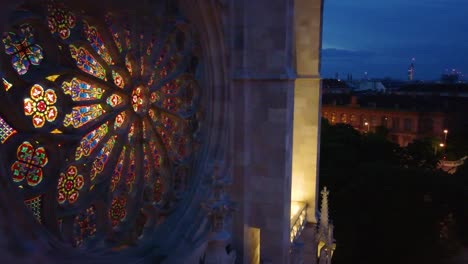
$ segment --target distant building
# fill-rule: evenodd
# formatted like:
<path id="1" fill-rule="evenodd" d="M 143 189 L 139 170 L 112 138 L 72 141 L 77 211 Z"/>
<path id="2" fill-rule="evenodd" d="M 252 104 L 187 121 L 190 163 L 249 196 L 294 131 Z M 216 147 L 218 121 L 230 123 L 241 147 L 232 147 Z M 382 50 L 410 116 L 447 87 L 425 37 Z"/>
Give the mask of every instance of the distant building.
<path id="1" fill-rule="evenodd" d="M 392 90 L 393 94 L 401 95 L 424 96 L 430 96 L 453 97 L 468 97 L 468 84 L 458 83 L 412 83 L 403 85 L 398 88 Z"/>
<path id="2" fill-rule="evenodd" d="M 375 131 L 377 127 L 382 126 L 388 128 L 390 140 L 402 146 L 406 146 L 414 140 L 429 137 L 436 137 L 443 140 L 443 130 L 447 128 L 460 130 L 467 124 L 460 121 L 463 117 L 456 114 L 463 113 L 463 107 L 468 101 L 464 98 L 455 98 L 451 100 L 446 99 L 442 100 L 438 97 L 409 96 L 387 95 L 362 95 L 358 97 L 353 95 L 328 95 L 324 94 L 322 98 L 322 116 L 327 119 L 333 124 L 340 123 L 350 124 L 356 129 L 363 132 Z"/>
<path id="3" fill-rule="evenodd" d="M 441 75 L 440 81 L 445 84 L 452 84 L 459 83 L 460 77 L 460 72 L 459 72 L 454 69 L 453 68 L 451 72 L 447 72 Z"/>
<path id="4" fill-rule="evenodd" d="M 408 70 L 408 79 L 409 81 L 413 81 L 414 80 L 415 68 L 414 63 L 415 59 L 413 58 Z"/>

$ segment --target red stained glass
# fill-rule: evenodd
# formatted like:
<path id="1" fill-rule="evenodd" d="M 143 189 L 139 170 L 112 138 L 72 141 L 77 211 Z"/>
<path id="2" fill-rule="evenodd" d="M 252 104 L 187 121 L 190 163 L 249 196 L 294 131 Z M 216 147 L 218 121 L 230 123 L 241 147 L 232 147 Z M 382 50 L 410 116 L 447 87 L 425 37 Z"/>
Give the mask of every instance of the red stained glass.
<path id="1" fill-rule="evenodd" d="M 74 14 L 65 8 L 63 4 L 53 1 L 49 1 L 48 10 L 49 13 L 48 18 L 48 26 L 51 33 L 58 33 L 61 39 L 65 39 L 69 38 L 70 34 L 70 30 L 74 28 L 76 24 L 76 18 Z"/>
<path id="2" fill-rule="evenodd" d="M 72 204 L 76 202 L 79 196 L 79 191 L 83 188 L 84 184 L 84 177 L 78 173 L 78 170 L 76 166 L 69 166 L 65 173 L 61 173 L 58 182 L 58 195 L 57 200 L 59 204 L 63 204 L 68 201 L 68 203 Z"/>

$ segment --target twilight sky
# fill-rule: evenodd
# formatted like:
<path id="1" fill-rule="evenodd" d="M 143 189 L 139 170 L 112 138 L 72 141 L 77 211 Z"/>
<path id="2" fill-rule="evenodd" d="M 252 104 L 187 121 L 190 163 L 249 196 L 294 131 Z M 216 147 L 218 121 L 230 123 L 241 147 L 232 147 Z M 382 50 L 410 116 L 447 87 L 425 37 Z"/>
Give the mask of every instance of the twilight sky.
<path id="1" fill-rule="evenodd" d="M 415 65 L 416 70 L 415 79 L 430 80 L 438 79 L 445 70 L 454 68 L 468 76 L 468 0 L 324 0 L 323 34 L 322 53 L 322 77 L 334 77 L 337 71 L 340 78 L 346 78 L 347 73 L 352 73 L 354 79 L 361 79 L 367 70 L 369 78 L 391 77 L 401 79 L 406 79 L 408 67 L 413 56 L 416 60 Z"/>

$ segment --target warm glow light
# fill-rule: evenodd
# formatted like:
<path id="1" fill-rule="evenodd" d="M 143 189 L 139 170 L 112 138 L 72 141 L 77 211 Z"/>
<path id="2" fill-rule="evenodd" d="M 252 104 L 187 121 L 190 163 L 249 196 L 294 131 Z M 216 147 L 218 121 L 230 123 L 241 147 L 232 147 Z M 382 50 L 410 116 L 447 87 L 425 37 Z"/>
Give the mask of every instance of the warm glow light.
<path id="1" fill-rule="evenodd" d="M 448 130 L 446 129 L 443 131 L 446 135 L 448 132 Z"/>
<path id="2" fill-rule="evenodd" d="M 442 143 L 439 144 L 440 147 L 444 147 L 445 145 Z"/>
<path id="3" fill-rule="evenodd" d="M 367 125 L 370 123 L 366 122 L 363 124 L 367 126 Z"/>

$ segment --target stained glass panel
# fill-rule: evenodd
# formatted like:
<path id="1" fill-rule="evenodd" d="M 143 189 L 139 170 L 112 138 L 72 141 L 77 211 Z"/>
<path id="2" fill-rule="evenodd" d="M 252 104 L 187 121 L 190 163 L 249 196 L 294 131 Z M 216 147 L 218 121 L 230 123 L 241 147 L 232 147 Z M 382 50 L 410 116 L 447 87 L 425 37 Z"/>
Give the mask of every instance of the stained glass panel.
<path id="1" fill-rule="evenodd" d="M 100 141 L 104 138 L 108 131 L 108 127 L 107 123 L 105 123 L 101 125 L 101 126 L 87 134 L 86 136 L 81 139 L 80 145 L 76 150 L 75 159 L 78 160 L 82 158 L 84 156 L 89 156 L 94 150 L 97 146 Z"/>
<path id="2" fill-rule="evenodd" d="M 49 158 L 43 147 L 35 140 L 16 142 L 17 152 L 9 164 L 12 179 L 27 197 L 40 193 L 56 193 L 56 206 L 48 204 L 48 227 L 75 246 L 92 246 L 116 242 L 119 246 L 113 249 L 118 250 L 142 239 L 136 237 L 148 228 L 158 228 L 161 222 L 173 218 L 164 216 L 156 219 L 158 224 L 146 227 L 147 218 L 140 213 L 153 201 L 165 203 L 160 205 L 168 215 L 176 211 L 179 204 L 178 197 L 185 198 L 173 185 L 181 183 L 178 167 L 189 164 L 190 144 L 194 135 L 188 125 L 197 120 L 195 109 L 191 94 L 187 89 L 188 82 L 195 82 L 192 71 L 196 71 L 198 60 L 187 50 L 181 51 L 182 42 L 192 43 L 191 27 L 184 25 L 184 40 L 173 29 L 181 27 L 173 17 L 159 16 L 159 11 L 153 19 L 134 19 L 124 12 L 111 13 L 107 16 L 95 16 L 100 9 L 90 13 L 85 10 L 70 10 L 52 0 L 33 2 L 20 8 L 25 21 L 34 21 L 38 26 L 46 18 L 51 34 L 41 28 L 40 35 L 33 35 L 33 28 L 26 24 L 4 34 L 3 43 L 6 52 L 19 76 L 6 79 L 1 75 L 5 95 L 23 94 L 23 85 L 31 83 L 22 99 L 27 131 L 16 131 L 0 118 L 0 140 L 10 144 L 20 138 L 32 135 L 54 149 L 54 155 L 49 157 L 58 168 L 47 168 Z M 106 217 L 96 222 L 100 212 L 96 208 L 105 208 Z M 34 211 L 42 205 L 31 200 L 28 206 Z M 35 67 L 47 54 L 47 67 Z M 56 191 L 50 189 L 50 183 L 57 184 Z M 10 107 L 11 100 L 5 100 L 6 107 Z M 14 115 L 5 120 L 19 120 Z M 42 6 L 45 2 L 49 3 L 46 9 Z M 21 133 L 16 137 L 10 137 L 15 133 Z M 138 25 L 140 20 L 147 24 Z"/>
<path id="3" fill-rule="evenodd" d="M 34 44 L 34 37 L 32 31 L 32 26 L 28 24 L 24 24 L 20 26 L 20 32 L 17 34 L 12 32 L 4 33 L 3 37 L 3 41 L 5 48 L 5 53 L 12 56 L 11 62 L 14 69 L 21 75 L 26 74 L 31 64 L 34 65 L 39 65 L 43 58 L 42 47 L 37 44 Z"/>
<path id="4" fill-rule="evenodd" d="M 85 72 L 101 79 L 106 80 L 106 72 L 104 68 L 89 52 L 89 51 L 82 47 L 77 47 L 74 45 L 70 45 L 70 52 L 72 57 L 76 62 L 78 68 Z"/>
<path id="5" fill-rule="evenodd" d="M 76 24 L 76 19 L 73 13 L 65 9 L 63 5 L 55 2 L 56 1 L 49 1 L 48 10 L 49 13 L 48 18 L 48 25 L 49 29 L 52 34 L 57 32 L 61 39 L 67 39 L 70 35 L 70 30 L 74 28 Z"/>
<path id="6" fill-rule="evenodd" d="M 128 53 L 125 57 L 125 65 L 127 69 L 131 76 L 133 74 L 132 65 L 131 61 L 130 60 L 129 55 Z"/>
<path id="7" fill-rule="evenodd" d="M 103 40 L 96 27 L 92 26 L 90 26 L 88 22 L 84 20 L 83 25 L 83 27 L 84 35 L 91 45 L 96 52 L 98 54 L 102 57 L 107 64 L 111 65 L 115 64 L 114 63 L 105 45 Z"/>
<path id="8" fill-rule="evenodd" d="M 113 198 L 109 212 L 109 216 L 112 226 L 115 227 L 125 218 L 126 214 L 126 204 L 127 200 L 126 197 L 122 196 L 118 196 Z"/>
<path id="9" fill-rule="evenodd" d="M 123 148 L 120 154 L 116 165 L 113 172 L 111 180 L 111 181 L 110 189 L 113 193 L 117 185 L 120 181 L 122 175 L 124 160 L 126 151 L 126 147 L 123 147 Z"/>
<path id="10" fill-rule="evenodd" d="M 120 52 L 122 52 L 122 47 L 120 34 L 115 26 L 113 25 L 111 16 L 108 13 L 105 17 L 105 21 L 113 38 L 115 44 Z"/>
<path id="11" fill-rule="evenodd" d="M 84 184 L 84 177 L 78 173 L 78 170 L 76 166 L 69 166 L 66 173 L 61 173 L 58 182 L 58 193 L 57 200 L 60 204 L 64 204 L 67 200 L 71 204 L 75 203 L 79 196 L 79 191 L 83 188 Z"/>
<path id="12" fill-rule="evenodd" d="M 144 157 L 143 163 L 144 171 L 144 177 L 145 181 L 148 181 L 150 176 L 152 172 L 152 170 L 150 158 L 150 151 L 147 143 L 143 145 Z"/>
<path id="13" fill-rule="evenodd" d="M 114 81 L 115 85 L 116 85 L 120 88 L 124 88 L 125 84 L 123 77 L 117 72 L 113 70 L 112 73 L 112 74 Z"/>
<path id="14" fill-rule="evenodd" d="M 122 97 L 116 94 L 113 94 L 107 98 L 107 104 L 111 106 L 111 107 L 115 107 L 121 104 L 122 104 L 123 100 Z"/>
<path id="15" fill-rule="evenodd" d="M 116 137 L 111 137 L 106 143 L 100 151 L 96 157 L 92 165 L 90 175 L 91 180 L 94 180 L 96 177 L 98 175 L 103 171 L 109 159 L 111 153 L 116 141 Z"/>
<path id="16" fill-rule="evenodd" d="M 160 202 L 162 198 L 163 187 L 160 178 L 157 178 L 155 183 L 154 186 L 154 201 L 156 202 Z"/>
<path id="17" fill-rule="evenodd" d="M 17 133 L 17 131 L 15 130 L 9 125 L 5 122 L 3 118 L 0 117 L 0 139 L 2 144 L 6 142 L 13 134 Z"/>
<path id="18" fill-rule="evenodd" d="M 88 239 L 93 238 L 96 232 L 97 219 L 96 214 L 96 210 L 94 206 L 91 206 L 81 213 L 75 217 L 74 222 L 74 227 L 73 229 L 75 246 L 79 247 Z"/>
<path id="19" fill-rule="evenodd" d="M 73 101 L 80 101 L 97 100 L 101 98 L 104 91 L 103 89 L 94 85 L 84 81 L 77 78 L 74 78 L 69 82 L 64 81 L 62 84 L 62 88 L 65 94 L 70 95 Z"/>
<path id="20" fill-rule="evenodd" d="M 78 128 L 99 117 L 105 113 L 105 110 L 98 104 L 94 104 L 96 105 L 85 106 L 81 106 L 73 107 L 72 111 L 71 113 L 66 115 L 64 120 L 63 122 L 64 126 L 72 126 L 76 128 Z"/>
<path id="21" fill-rule="evenodd" d="M 116 116 L 116 118 L 114 124 L 114 130 L 120 129 L 123 125 L 125 123 L 126 117 L 127 116 L 126 112 L 122 112 L 120 113 Z"/>
<path id="22" fill-rule="evenodd" d="M 135 152 L 135 148 L 131 149 L 129 157 L 129 165 L 127 170 L 126 181 L 127 189 L 129 193 L 132 192 L 134 181 L 135 183 L 136 175 L 136 169 Z"/>
<path id="23" fill-rule="evenodd" d="M 12 84 L 8 82 L 5 78 L 2 78 L 3 83 L 5 91 L 9 91 L 12 86 Z"/>
<path id="24" fill-rule="evenodd" d="M 18 146 L 17 153 L 17 160 L 12 164 L 11 168 L 13 176 L 13 181 L 20 183 L 25 179 L 26 179 L 28 186 L 36 186 L 42 182 L 43 177 L 43 173 L 42 169 L 48 162 L 48 157 L 44 148 L 45 147 L 41 147 L 35 148 L 30 142 L 26 141 Z"/>
<path id="25" fill-rule="evenodd" d="M 42 213 L 41 215 L 42 207 L 42 196 L 40 195 L 26 200 L 25 199 L 24 203 L 31 211 L 36 219 L 39 223 L 42 223 Z"/>

